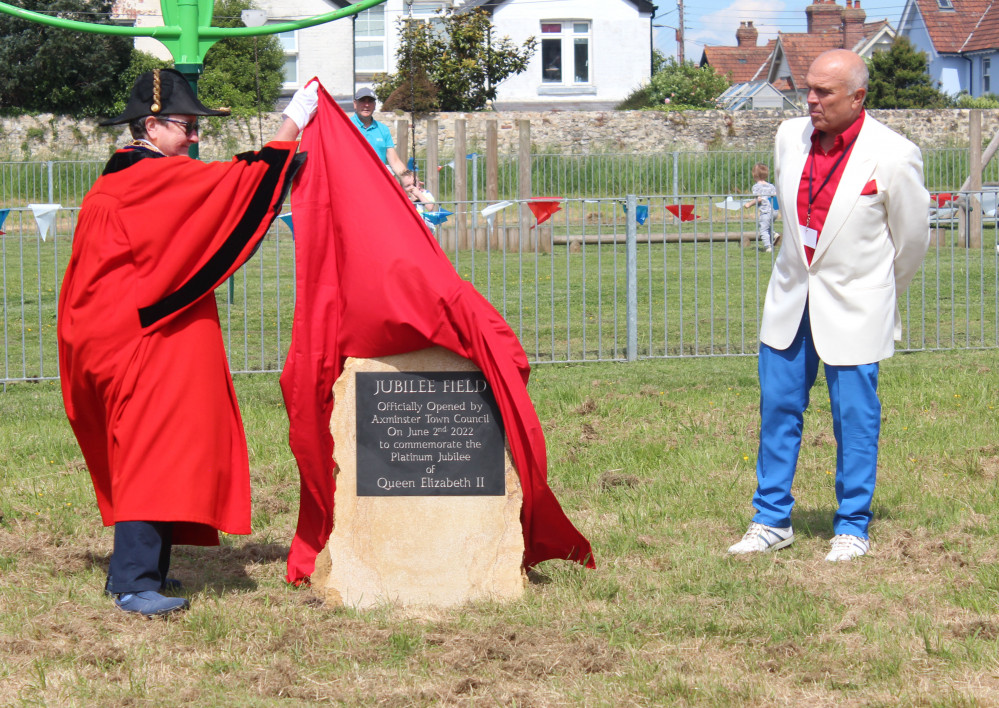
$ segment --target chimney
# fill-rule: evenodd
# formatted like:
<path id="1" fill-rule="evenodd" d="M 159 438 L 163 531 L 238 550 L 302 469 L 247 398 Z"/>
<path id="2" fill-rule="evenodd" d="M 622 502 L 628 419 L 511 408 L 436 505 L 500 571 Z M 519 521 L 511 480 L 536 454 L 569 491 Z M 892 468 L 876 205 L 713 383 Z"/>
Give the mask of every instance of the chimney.
<path id="1" fill-rule="evenodd" d="M 741 22 L 739 28 L 736 32 L 737 47 L 754 47 L 757 45 L 758 31 L 754 26 L 751 20 L 746 22 Z"/>
<path id="2" fill-rule="evenodd" d="M 805 11 L 807 19 L 807 33 L 812 34 L 820 34 L 834 32 L 840 34 L 843 30 L 843 16 L 844 8 L 836 4 L 835 0 L 818 0 L 813 4 L 808 6 Z"/>
<path id="3" fill-rule="evenodd" d="M 861 9 L 861 0 L 846 0 L 846 8 L 843 12 L 843 48 L 851 50 L 861 42 L 864 38 L 864 26 L 866 19 L 866 12 Z"/>

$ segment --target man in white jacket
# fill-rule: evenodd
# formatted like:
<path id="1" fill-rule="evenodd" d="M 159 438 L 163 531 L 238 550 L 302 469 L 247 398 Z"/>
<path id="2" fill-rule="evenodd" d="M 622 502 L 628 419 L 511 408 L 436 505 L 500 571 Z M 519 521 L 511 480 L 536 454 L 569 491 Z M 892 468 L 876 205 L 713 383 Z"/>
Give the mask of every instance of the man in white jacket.
<path id="1" fill-rule="evenodd" d="M 793 541 L 791 488 L 800 449 L 803 417 L 821 358 L 825 366 L 837 445 L 836 490 L 838 504 L 828 561 L 848 560 L 869 552 L 868 532 L 875 483 L 881 408 L 877 393 L 879 361 L 892 355 L 901 330 L 896 301 L 918 270 L 929 244 L 928 193 L 924 185 L 920 149 L 864 112 L 868 73 L 862 58 L 848 50 L 833 50 L 818 56 L 807 73 L 809 117 L 785 121 L 777 132 L 775 153 L 776 181 L 780 203 L 786 206 L 785 243 L 777 258 L 767 292 L 760 333 L 761 432 L 757 463 L 758 486 L 752 502 L 757 511 L 743 539 L 728 549 L 733 554 L 769 551 L 785 547 Z"/>

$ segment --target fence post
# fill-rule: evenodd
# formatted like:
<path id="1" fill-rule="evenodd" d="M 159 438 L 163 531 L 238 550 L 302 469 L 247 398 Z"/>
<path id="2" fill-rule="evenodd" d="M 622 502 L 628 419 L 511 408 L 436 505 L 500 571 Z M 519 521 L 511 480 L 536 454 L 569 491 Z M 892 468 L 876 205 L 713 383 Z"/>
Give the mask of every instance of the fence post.
<path id="1" fill-rule="evenodd" d="M 425 185 L 427 189 L 438 201 L 442 198 L 439 192 L 439 175 L 438 168 L 439 164 L 438 151 L 438 123 L 436 119 L 428 119 L 426 129 L 426 155 L 425 178 Z"/>
<path id="2" fill-rule="evenodd" d="M 55 203 L 54 194 L 53 165 L 53 161 L 47 161 L 48 185 L 48 203 L 51 204 Z"/>
<path id="3" fill-rule="evenodd" d="M 494 202 L 498 201 L 499 190 L 498 189 L 498 144 L 497 121 L 492 119 L 486 122 L 486 192 L 485 197 L 487 202 Z"/>
<path id="4" fill-rule="evenodd" d="M 454 163 L 455 199 L 456 243 L 459 250 L 468 247 L 467 216 L 468 205 L 467 174 L 467 161 L 466 124 L 465 119 L 454 119 Z"/>
<path id="5" fill-rule="evenodd" d="M 675 151 L 672 153 L 673 169 L 673 185 L 672 196 L 676 199 L 679 195 L 679 152 Z"/>
<path id="6" fill-rule="evenodd" d="M 626 321 L 627 334 L 626 355 L 627 361 L 635 361 L 637 357 L 637 223 L 636 219 L 637 205 L 637 196 L 629 193 L 626 197 Z"/>
<path id="7" fill-rule="evenodd" d="M 969 160 L 971 184 L 970 189 L 975 193 L 969 196 L 969 216 L 967 224 L 968 232 L 964 245 L 969 248 L 980 248 L 982 233 L 982 213 L 980 199 L 980 193 L 983 187 L 982 172 L 982 109 L 972 109 L 969 113 L 969 152 Z"/>
<path id="8" fill-rule="evenodd" d="M 525 202 L 532 196 L 531 178 L 532 174 L 531 151 L 530 119 L 519 119 L 518 124 L 519 139 L 518 152 L 518 198 L 523 201 L 519 208 L 520 222 L 520 236 L 522 249 L 527 236 L 532 233 L 530 229 L 530 211 Z"/>
<path id="9" fill-rule="evenodd" d="M 408 135 L 409 121 L 405 119 L 396 119 L 396 151 L 403 164 L 407 164 L 408 158 Z"/>

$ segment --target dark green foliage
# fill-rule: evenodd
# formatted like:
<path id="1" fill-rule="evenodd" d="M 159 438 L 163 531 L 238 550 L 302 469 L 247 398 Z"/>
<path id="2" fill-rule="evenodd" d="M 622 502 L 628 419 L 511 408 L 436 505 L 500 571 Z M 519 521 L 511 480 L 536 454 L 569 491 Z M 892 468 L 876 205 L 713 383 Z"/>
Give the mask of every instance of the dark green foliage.
<path id="1" fill-rule="evenodd" d="M 172 61 L 160 59 L 149 53 L 138 51 L 133 51 L 129 65 L 117 80 L 117 87 L 114 104 L 107 114 L 108 117 L 120 114 L 124 109 L 136 78 L 143 73 L 159 68 L 167 68 L 172 67 Z"/>
<path id="2" fill-rule="evenodd" d="M 128 68 L 133 50 L 131 38 L 71 31 L 21 19 L 0 12 L 0 113 L 51 112 L 83 116 L 110 116 L 120 88 L 121 78 Z M 70 19 L 95 23 L 106 23 L 113 3 L 109 0 L 7 0 L 11 4 L 25 9 Z"/>
<path id="3" fill-rule="evenodd" d="M 649 85 L 637 89 L 616 107 L 620 110 L 631 110 L 643 108 L 654 108 L 663 110 L 715 109 L 715 99 L 731 85 L 727 79 L 719 75 L 710 66 L 698 67 L 691 61 L 680 63 L 671 57 L 665 58 L 660 54 L 653 57 L 653 65 L 659 69 L 652 75 Z"/>
<path id="4" fill-rule="evenodd" d="M 524 71 L 537 45 L 532 36 L 518 47 L 508 36 L 498 40 L 493 34 L 489 14 L 482 10 L 460 13 L 448 11 L 442 13 L 439 24 L 401 19 L 400 45 L 396 55 L 398 71 L 394 75 L 380 74 L 375 79 L 375 91 L 380 101 L 386 101 L 394 91 L 404 84 L 411 83 L 418 104 L 430 107 L 421 110 L 465 111 L 481 110 L 495 97 L 497 84 L 507 77 Z M 436 100 L 417 86 L 422 71 L 437 90 Z M 407 103 L 402 110 L 421 109 Z"/>
<path id="5" fill-rule="evenodd" d="M 382 108 L 387 111 L 396 110 L 410 111 L 416 113 L 427 113 L 437 110 L 439 103 L 437 98 L 438 90 L 435 84 L 431 83 L 422 67 L 413 67 L 402 80 L 398 82 L 397 86 L 385 100 Z"/>
<path id="6" fill-rule="evenodd" d="M 259 76 L 260 106 L 261 111 L 270 111 L 279 97 L 283 81 L 284 54 L 277 38 L 271 35 L 255 38 L 227 38 L 216 43 L 205 56 L 204 72 L 199 81 L 198 91 L 200 100 L 210 107 L 229 107 L 234 114 L 251 115 L 257 112 L 257 80 Z M 216 0 L 212 25 L 220 27 L 244 27 L 240 17 L 241 10 L 252 8 L 253 3 L 248 0 Z"/>
<path id="7" fill-rule="evenodd" d="M 933 85 L 927 70 L 927 57 L 925 53 L 916 49 L 906 36 L 898 36 L 888 51 L 876 52 L 868 62 L 870 77 L 866 106 L 875 109 L 918 108 L 947 108 L 953 103 L 948 96 Z"/>

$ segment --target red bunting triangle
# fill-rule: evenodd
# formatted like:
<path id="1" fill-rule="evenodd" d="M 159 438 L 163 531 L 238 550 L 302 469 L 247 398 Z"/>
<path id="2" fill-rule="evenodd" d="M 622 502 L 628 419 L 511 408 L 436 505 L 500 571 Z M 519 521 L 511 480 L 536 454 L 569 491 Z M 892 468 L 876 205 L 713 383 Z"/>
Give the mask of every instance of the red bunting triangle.
<path id="1" fill-rule="evenodd" d="M 545 222 L 555 213 L 561 210 L 560 202 L 563 198 L 553 197 L 538 197 L 530 199 L 527 203 L 529 208 L 535 216 L 538 222 L 534 225 L 539 225 Z"/>
<path id="2" fill-rule="evenodd" d="M 667 205 L 665 208 L 682 222 L 691 221 L 701 218 L 701 217 L 693 214 L 694 206 L 695 205 L 686 204 L 682 205 Z"/>

